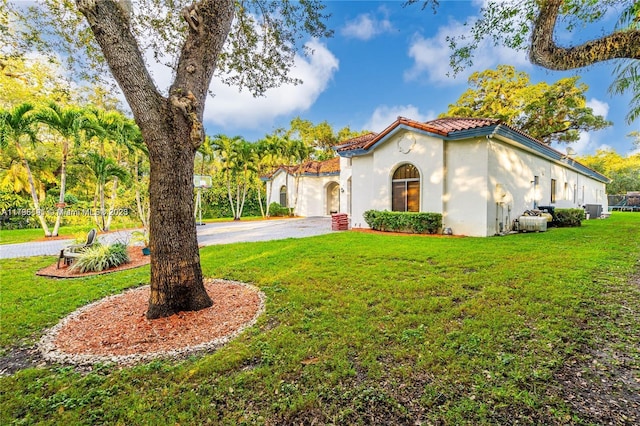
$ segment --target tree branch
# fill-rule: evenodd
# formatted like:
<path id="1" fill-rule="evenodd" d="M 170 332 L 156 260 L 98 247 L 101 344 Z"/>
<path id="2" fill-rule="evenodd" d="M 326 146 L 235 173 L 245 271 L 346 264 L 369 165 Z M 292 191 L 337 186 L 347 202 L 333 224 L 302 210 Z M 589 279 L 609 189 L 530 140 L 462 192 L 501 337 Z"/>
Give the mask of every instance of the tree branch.
<path id="1" fill-rule="evenodd" d="M 233 0 L 203 0 L 185 9 L 181 13 L 190 27 L 178 61 L 175 80 L 170 89 L 170 95 L 186 96 L 190 91 L 201 105 L 195 106 L 200 117 L 207 93 L 216 65 L 218 57 L 222 51 L 234 17 L 235 7 Z"/>
<path id="2" fill-rule="evenodd" d="M 157 112 L 162 104 L 163 97 L 158 91 L 148 71 L 136 40 L 129 28 L 129 16 L 117 0 L 76 0 L 77 7 L 87 20 L 108 64 L 113 76 L 120 87 L 140 126 L 143 127 L 145 122 L 152 121 L 154 116 L 149 112 Z"/>
<path id="3" fill-rule="evenodd" d="M 615 32 L 597 39 L 591 40 L 575 47 L 564 48 L 557 45 L 553 38 L 558 12 L 564 0 L 547 0 L 541 2 L 540 11 L 533 27 L 530 54 L 530 61 L 545 68 L 555 70 L 568 70 L 587 66 L 597 62 L 621 58 L 640 59 L 640 30 L 628 30 Z"/>
<path id="4" fill-rule="evenodd" d="M 182 10 L 182 15 L 188 26 L 188 33 L 179 58 L 174 82 L 169 90 L 171 105 L 179 109 L 191 125 L 190 139 L 192 146 L 196 149 L 200 146 L 204 139 L 202 120 L 205 101 L 219 55 L 222 51 L 234 17 L 235 5 L 233 0 L 203 0 Z"/>

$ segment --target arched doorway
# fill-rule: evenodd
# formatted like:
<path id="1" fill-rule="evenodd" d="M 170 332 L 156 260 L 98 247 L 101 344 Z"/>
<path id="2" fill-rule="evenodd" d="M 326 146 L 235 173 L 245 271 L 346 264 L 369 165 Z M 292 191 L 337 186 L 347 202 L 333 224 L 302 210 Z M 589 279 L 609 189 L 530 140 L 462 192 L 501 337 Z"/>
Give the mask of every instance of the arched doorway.
<path id="1" fill-rule="evenodd" d="M 326 196 L 327 204 L 326 202 L 327 209 L 326 214 L 330 215 L 331 214 L 338 213 L 340 210 L 340 188 L 338 182 L 330 182 L 326 187 Z"/>

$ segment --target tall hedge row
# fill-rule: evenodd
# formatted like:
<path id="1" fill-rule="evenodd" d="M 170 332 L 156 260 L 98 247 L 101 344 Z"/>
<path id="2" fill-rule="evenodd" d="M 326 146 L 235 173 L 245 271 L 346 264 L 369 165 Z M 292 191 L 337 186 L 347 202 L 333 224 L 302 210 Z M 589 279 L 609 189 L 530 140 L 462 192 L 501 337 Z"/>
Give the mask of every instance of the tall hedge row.
<path id="1" fill-rule="evenodd" d="M 438 213 L 418 212 L 398 212 L 369 210 L 364 213 L 364 219 L 371 229 L 383 231 L 418 233 L 424 234 L 425 233 L 433 234 L 438 232 L 442 226 L 442 215 Z"/>

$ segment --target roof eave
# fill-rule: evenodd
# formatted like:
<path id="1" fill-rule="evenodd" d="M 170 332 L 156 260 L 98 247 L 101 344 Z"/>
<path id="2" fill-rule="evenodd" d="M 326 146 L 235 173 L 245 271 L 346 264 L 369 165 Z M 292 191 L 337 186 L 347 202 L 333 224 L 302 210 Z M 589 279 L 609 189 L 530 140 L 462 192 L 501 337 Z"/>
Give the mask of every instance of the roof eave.
<path id="1" fill-rule="evenodd" d="M 577 171 L 584 175 L 591 177 L 603 183 L 607 184 L 611 182 L 609 178 L 575 160 L 568 158 L 562 153 L 549 146 L 538 141 L 532 138 L 527 137 L 519 133 L 504 125 L 498 125 L 493 134 L 501 136 L 506 139 L 504 141 L 511 144 L 515 142 L 547 158 L 548 159 Z"/>

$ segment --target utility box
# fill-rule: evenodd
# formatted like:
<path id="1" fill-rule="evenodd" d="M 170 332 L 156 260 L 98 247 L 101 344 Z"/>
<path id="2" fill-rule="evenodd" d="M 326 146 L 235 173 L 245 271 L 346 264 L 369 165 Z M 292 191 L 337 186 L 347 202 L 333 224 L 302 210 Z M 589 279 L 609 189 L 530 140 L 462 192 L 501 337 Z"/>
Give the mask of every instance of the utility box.
<path id="1" fill-rule="evenodd" d="M 599 219 L 602 214 L 602 205 L 596 204 L 586 204 L 585 206 L 586 214 L 588 214 L 590 219 Z"/>
<path id="2" fill-rule="evenodd" d="M 524 232 L 543 232 L 547 230 L 547 217 L 539 216 L 521 216 L 518 218 L 519 226 L 519 231 Z"/>

